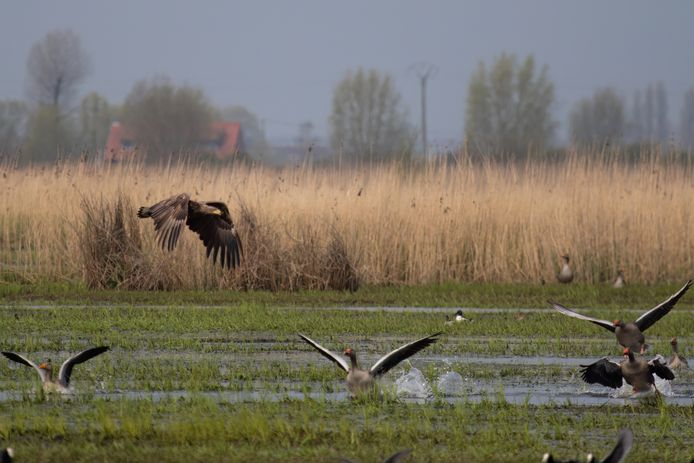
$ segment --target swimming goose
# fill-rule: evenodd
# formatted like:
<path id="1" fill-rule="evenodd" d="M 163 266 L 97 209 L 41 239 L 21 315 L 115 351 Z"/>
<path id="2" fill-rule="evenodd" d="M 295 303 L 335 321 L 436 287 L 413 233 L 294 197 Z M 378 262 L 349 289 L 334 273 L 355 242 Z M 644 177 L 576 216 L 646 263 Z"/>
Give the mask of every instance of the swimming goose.
<path id="1" fill-rule="evenodd" d="M 455 314 L 455 316 L 452 320 L 447 314 L 446 316 L 446 320 L 445 324 L 447 325 L 451 325 L 457 323 L 459 323 L 465 321 L 473 321 L 470 319 L 465 317 L 462 310 L 459 309 Z"/>
<path id="2" fill-rule="evenodd" d="M 561 283 L 571 283 L 573 279 L 574 275 L 569 265 L 569 257 L 570 256 L 566 255 L 561 256 L 563 264 L 561 270 L 557 276 L 557 280 Z"/>
<path id="3" fill-rule="evenodd" d="M 88 349 L 77 354 L 66 360 L 61 366 L 57 380 L 53 380 L 52 375 L 53 370 L 50 361 L 37 365 L 27 358 L 12 352 L 2 352 L 2 355 L 13 361 L 32 367 L 37 371 L 42 381 L 44 391 L 48 393 L 52 392 L 56 392 L 64 394 L 69 394 L 73 392 L 70 386 L 70 381 L 73 367 L 84 362 L 109 350 L 110 348 L 105 346 L 101 346 Z"/>
<path id="4" fill-rule="evenodd" d="M 379 359 L 371 368 L 367 370 L 359 368 L 355 351 L 350 348 L 346 348 L 343 353 L 350 358 L 350 364 L 345 360 L 299 332 L 298 335 L 306 342 L 313 347 L 322 355 L 336 364 L 348 374 L 346 380 L 349 389 L 353 396 L 365 392 L 373 390 L 374 384 L 374 380 L 387 372 L 401 362 L 437 341 L 436 337 L 443 333 L 441 332 L 422 338 L 402 346 L 392 351 Z"/>
<path id="5" fill-rule="evenodd" d="M 688 369 L 689 367 L 687 360 L 679 354 L 678 347 L 678 342 L 676 337 L 673 337 L 670 342 L 672 349 L 673 354 L 671 358 L 668 363 L 668 367 L 671 369 Z"/>
<path id="6" fill-rule="evenodd" d="M 623 429 L 620 434 L 618 441 L 611 453 L 599 463 L 621 463 L 630 451 L 633 444 L 633 435 L 631 431 L 627 429 Z M 542 463 L 561 463 L 560 461 L 553 458 L 551 454 L 547 453 L 543 456 Z M 596 463 L 599 461 L 591 454 L 587 454 L 587 463 Z M 565 463 L 579 463 L 575 460 L 569 460 L 569 461 L 562 462 Z"/>
<path id="7" fill-rule="evenodd" d="M 671 380 L 675 377 L 673 372 L 665 365 L 662 357 L 658 356 L 648 362 L 642 357 L 636 358 L 630 348 L 624 348 L 624 360 L 619 364 L 604 358 L 590 365 L 582 365 L 581 375 L 584 381 L 590 384 L 599 384 L 616 389 L 622 387 L 622 379 L 632 386 L 634 392 L 647 392 L 656 389 L 654 374 L 664 379 Z"/>
<path id="8" fill-rule="evenodd" d="M 408 449 L 396 453 L 385 459 L 383 463 L 398 463 L 403 461 L 412 451 L 412 449 Z M 353 461 L 348 459 L 343 458 L 338 461 L 341 463 L 354 463 Z"/>
<path id="9" fill-rule="evenodd" d="M 14 456 L 14 450 L 11 448 L 5 448 L 0 455 L 0 463 L 12 463 Z"/>
<path id="10" fill-rule="evenodd" d="M 184 224 L 191 230 L 199 235 L 206 249 L 207 258 L 212 254 L 213 264 L 215 264 L 219 253 L 221 267 L 234 268 L 239 266 L 242 255 L 242 245 L 226 204 L 222 202 L 207 202 L 191 200 L 187 193 L 182 193 L 159 202 L 149 207 L 140 207 L 137 213 L 138 218 L 153 218 L 157 239 L 162 249 L 171 251 L 175 247 Z"/>
<path id="11" fill-rule="evenodd" d="M 693 282 L 690 279 L 680 290 L 652 309 L 642 315 L 634 322 L 624 323 L 620 320 L 616 320 L 611 323 L 607 321 L 586 316 L 573 311 L 553 301 L 547 301 L 552 305 L 554 309 L 565 315 L 594 323 L 615 333 L 619 344 L 632 350 L 643 354 L 646 348 L 645 339 L 643 332 L 668 313 L 675 305 L 678 301 L 687 291 Z"/>
<path id="12" fill-rule="evenodd" d="M 618 274 L 612 286 L 618 289 L 623 288 L 626 284 L 624 277 L 623 269 L 619 269 Z"/>

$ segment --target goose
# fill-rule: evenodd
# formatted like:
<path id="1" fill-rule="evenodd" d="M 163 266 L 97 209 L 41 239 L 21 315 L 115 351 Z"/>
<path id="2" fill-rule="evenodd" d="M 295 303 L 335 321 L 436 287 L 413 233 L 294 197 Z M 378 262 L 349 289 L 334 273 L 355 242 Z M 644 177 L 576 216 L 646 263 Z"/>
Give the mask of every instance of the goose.
<path id="1" fill-rule="evenodd" d="M 222 268 L 234 268 L 240 265 L 242 254 L 242 245 L 226 204 L 222 202 L 214 201 L 205 202 L 191 200 L 187 192 L 171 197 L 148 207 L 140 207 L 137 213 L 138 218 L 153 218 L 157 239 L 162 249 L 170 251 L 174 249 L 184 224 L 194 232 L 198 234 L 206 249 L 207 258 L 212 254 L 213 264 L 216 264 L 219 253 Z"/>
<path id="2" fill-rule="evenodd" d="M 2 355 L 11 360 L 34 368 L 38 373 L 41 378 L 43 385 L 43 390 L 48 393 L 57 392 L 63 394 L 71 394 L 73 392 L 70 386 L 70 382 L 72 371 L 75 366 L 84 362 L 109 350 L 110 348 L 106 346 L 101 346 L 85 350 L 67 359 L 61 366 L 57 380 L 53 380 L 52 375 L 53 370 L 50 359 L 46 362 L 38 365 L 25 357 L 16 353 L 10 352 L 2 352 Z"/>
<path id="3" fill-rule="evenodd" d="M 622 379 L 632 386 L 635 393 L 644 392 L 649 392 L 655 388 L 656 393 L 654 374 L 664 379 L 671 380 L 675 377 L 673 372 L 664 364 L 664 360 L 660 355 L 648 362 L 642 357 L 636 358 L 628 347 L 623 350 L 624 359 L 620 364 L 605 358 L 599 360 L 589 365 L 581 365 L 581 375 L 583 380 L 590 384 L 599 384 L 616 389 L 622 387 Z"/>
<path id="4" fill-rule="evenodd" d="M 633 444 L 633 433 L 627 429 L 623 429 L 621 432 L 617 443 L 609 455 L 604 459 L 599 462 L 601 463 L 621 463 L 630 451 Z M 561 461 L 554 459 L 550 453 L 544 453 L 542 461 L 544 463 L 561 463 Z M 598 463 L 598 461 L 593 454 L 587 454 L 587 463 Z M 579 463 L 577 460 L 568 460 L 563 463 Z"/>
<path id="5" fill-rule="evenodd" d="M 359 368 L 355 351 L 350 348 L 345 348 L 343 353 L 350 358 L 350 364 L 345 360 L 306 336 L 298 332 L 299 337 L 314 348 L 322 355 L 343 369 L 347 374 L 346 381 L 350 391 L 353 396 L 366 392 L 372 391 L 375 385 L 374 380 L 381 376 L 401 362 L 437 341 L 437 336 L 443 333 L 439 332 L 404 345 L 383 356 L 368 370 Z"/>
<path id="6" fill-rule="evenodd" d="M 670 342 L 672 349 L 673 354 L 671 358 L 668 363 L 668 367 L 671 369 L 688 369 L 689 367 L 687 360 L 679 354 L 678 347 L 678 342 L 676 337 L 673 337 Z"/>
<path id="7" fill-rule="evenodd" d="M 619 269 L 618 272 L 617 276 L 612 286 L 617 289 L 619 289 L 623 288 L 626 284 L 624 277 L 623 269 Z"/>
<path id="8" fill-rule="evenodd" d="M 624 323 L 618 319 L 612 322 L 586 316 L 573 311 L 553 301 L 548 301 L 554 309 L 567 316 L 591 322 L 609 330 L 615 333 L 617 339 L 620 345 L 643 354 L 646 348 L 645 339 L 643 332 L 655 323 L 669 312 L 687 291 L 693 282 L 690 279 L 681 289 L 660 304 L 643 314 L 634 322 Z"/>
<path id="9" fill-rule="evenodd" d="M 408 449 L 406 450 L 400 451 L 392 455 L 384 460 L 384 463 L 399 463 L 403 461 L 408 456 L 409 456 L 413 449 Z M 343 458 L 338 461 L 341 463 L 354 463 L 353 461 L 348 459 Z"/>
<path id="10" fill-rule="evenodd" d="M 561 271 L 557 274 L 557 280 L 561 283 L 567 284 L 572 282 L 574 275 L 569 265 L 569 260 L 570 260 L 568 255 L 562 255 L 561 258 L 563 263 Z"/>
<path id="11" fill-rule="evenodd" d="M 0 463 L 12 463 L 14 456 L 14 449 L 12 448 L 5 448 L 0 455 Z"/>
<path id="12" fill-rule="evenodd" d="M 454 318 L 452 320 L 447 314 L 446 316 L 446 320 L 445 324 L 447 325 L 451 325 L 457 323 L 459 323 L 465 321 L 472 321 L 472 319 L 465 317 L 462 310 L 460 308 L 455 314 Z"/>

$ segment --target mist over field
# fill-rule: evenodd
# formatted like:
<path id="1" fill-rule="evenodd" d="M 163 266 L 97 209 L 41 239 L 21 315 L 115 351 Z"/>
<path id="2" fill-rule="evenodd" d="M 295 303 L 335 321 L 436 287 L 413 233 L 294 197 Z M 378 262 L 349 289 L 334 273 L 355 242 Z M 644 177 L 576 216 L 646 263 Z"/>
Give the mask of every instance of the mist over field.
<path id="1" fill-rule="evenodd" d="M 237 149 L 262 162 L 285 164 L 305 158 L 309 146 L 314 159 L 331 159 L 346 151 L 357 150 L 361 156 L 385 156 L 389 153 L 435 156 L 457 151 L 461 145 L 487 152 L 493 148 L 518 157 L 530 149 L 561 149 L 574 143 L 635 145 L 655 142 L 687 149 L 694 139 L 694 65 L 688 56 L 694 34 L 686 21 L 694 15 L 694 6 L 687 2 L 616 1 L 612 2 L 408 1 L 352 2 L 348 5 L 320 1 L 276 2 L 207 2 L 199 6 L 182 1 L 91 3 L 71 0 L 66 2 L 15 2 L 5 6 L 0 22 L 0 48 L 4 63 L 0 94 L 0 153 L 15 153 L 21 148 L 24 160 L 50 161 L 59 153 L 103 152 L 112 121 L 126 122 L 134 134 L 128 142 L 157 157 L 153 151 L 205 150 L 204 130 L 214 119 L 240 122 L 243 142 Z M 39 63 L 51 53 L 72 64 L 55 96 L 55 80 L 61 73 Z M 340 102 L 349 103 L 351 88 L 355 114 L 345 114 L 361 129 L 342 124 Z M 421 88 L 426 75 L 426 147 L 422 146 Z M 358 108 L 375 106 L 377 92 L 393 103 L 367 115 Z M 344 81 L 361 69 L 377 81 Z M 153 131 L 172 141 L 164 145 L 141 133 Z M 493 147 L 475 138 L 511 139 Z M 380 131 L 374 126 L 377 116 L 385 125 Z M 157 122 L 142 120 L 142 110 Z M 46 44 L 38 57 L 35 48 Z"/>

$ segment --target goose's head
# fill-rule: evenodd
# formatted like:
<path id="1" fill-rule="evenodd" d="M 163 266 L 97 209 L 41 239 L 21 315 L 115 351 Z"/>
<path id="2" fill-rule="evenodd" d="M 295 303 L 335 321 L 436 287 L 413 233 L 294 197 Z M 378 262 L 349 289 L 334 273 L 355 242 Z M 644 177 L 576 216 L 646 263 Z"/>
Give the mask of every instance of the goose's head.
<path id="1" fill-rule="evenodd" d="M 47 362 L 40 363 L 38 366 L 39 369 L 48 371 L 49 372 L 53 371 L 52 370 L 52 366 L 51 361 L 49 358 Z"/>
<path id="2" fill-rule="evenodd" d="M 670 343 L 673 346 L 677 346 L 678 342 L 676 337 L 672 337 Z"/>
<path id="3" fill-rule="evenodd" d="M 612 323 L 614 327 L 621 327 L 623 324 L 621 320 L 617 319 L 614 319 Z"/>

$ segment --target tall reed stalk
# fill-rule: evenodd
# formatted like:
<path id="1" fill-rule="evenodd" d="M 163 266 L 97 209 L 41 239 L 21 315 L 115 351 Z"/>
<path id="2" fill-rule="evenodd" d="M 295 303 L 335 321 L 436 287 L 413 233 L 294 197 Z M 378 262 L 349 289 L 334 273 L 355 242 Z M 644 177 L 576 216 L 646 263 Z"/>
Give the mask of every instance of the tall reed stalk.
<path id="1" fill-rule="evenodd" d="M 314 288 L 355 288 L 359 281 L 368 284 L 417 284 L 448 281 L 527 282 L 553 281 L 562 254 L 570 254 L 578 282 L 608 281 L 623 267 L 628 281 L 648 283 L 689 278 L 694 267 L 694 181 L 691 165 L 652 154 L 626 162 L 616 153 L 579 153 L 559 162 L 540 160 L 517 163 L 478 162 L 462 155 L 455 163 L 434 162 L 407 168 L 399 164 L 341 167 L 292 166 L 280 169 L 244 164 L 223 167 L 182 162 L 156 167 L 132 163 L 110 165 L 82 162 L 20 168 L 0 164 L 0 271 L 3 279 L 38 280 L 82 280 L 93 285 L 172 289 L 221 287 L 283 289 Z M 227 201 L 244 243 L 245 261 L 240 271 L 222 271 L 205 258 L 204 249 L 192 231 L 183 234 L 176 250 L 168 254 L 157 248 L 151 221 L 132 221 L 133 210 L 186 190 L 193 198 Z M 84 236 L 86 224 L 94 225 L 101 206 L 109 211 L 100 225 L 106 231 L 119 203 L 130 241 L 122 250 L 108 246 L 102 250 L 112 262 L 120 251 L 127 254 L 103 283 L 83 257 L 100 251 Z"/>

